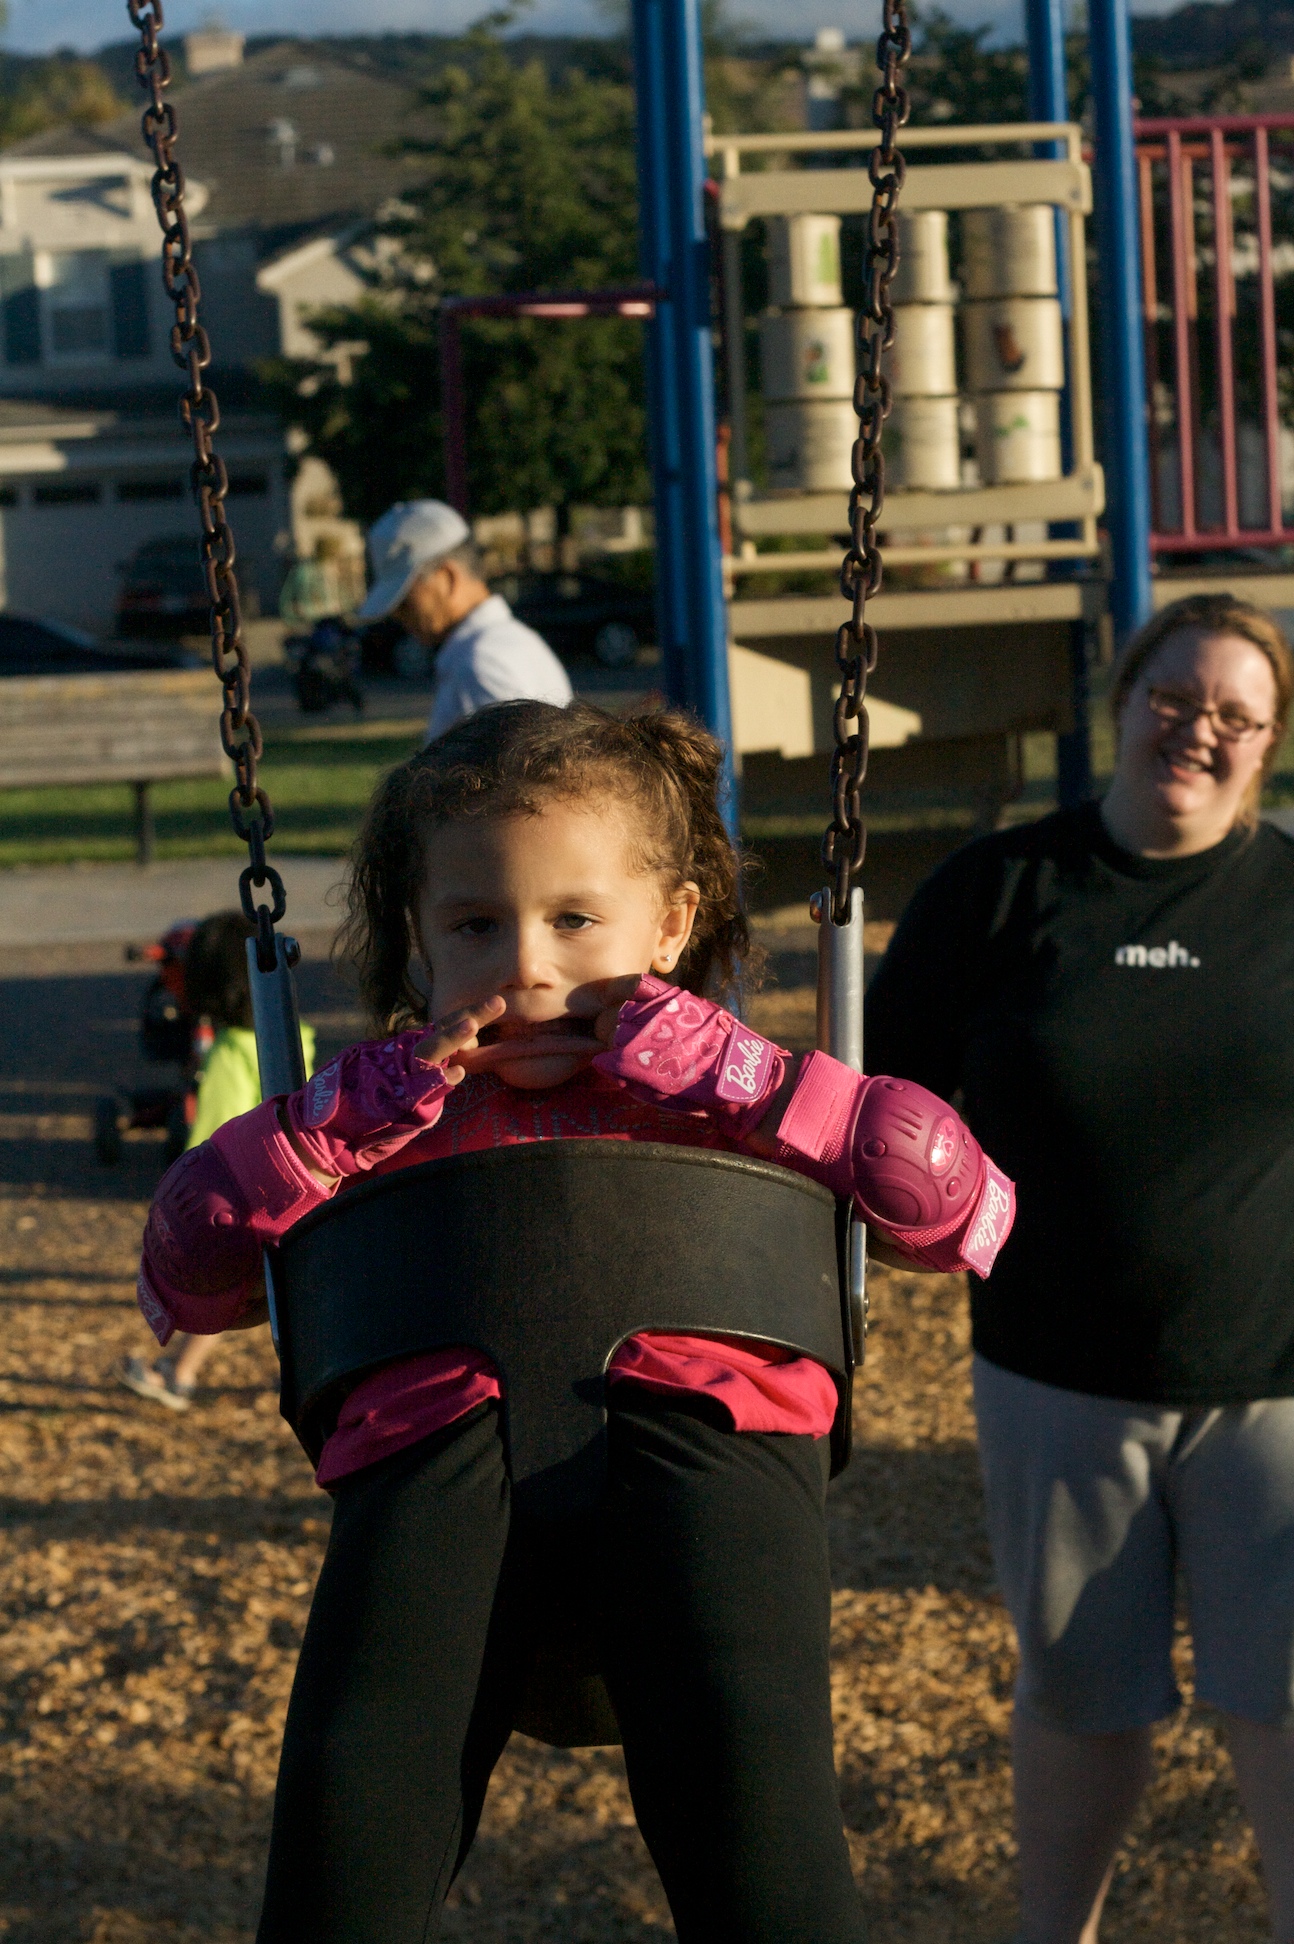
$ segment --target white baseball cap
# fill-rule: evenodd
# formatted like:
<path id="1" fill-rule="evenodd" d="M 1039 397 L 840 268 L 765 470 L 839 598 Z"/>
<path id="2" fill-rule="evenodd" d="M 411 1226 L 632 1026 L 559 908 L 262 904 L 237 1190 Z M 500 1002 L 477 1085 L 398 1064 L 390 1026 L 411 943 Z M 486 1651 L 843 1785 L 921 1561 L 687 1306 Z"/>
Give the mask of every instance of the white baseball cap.
<path id="1" fill-rule="evenodd" d="M 461 515 L 447 504 L 433 499 L 397 502 L 368 529 L 367 542 L 374 580 L 356 618 L 369 623 L 386 617 L 396 609 L 420 574 L 470 537 L 470 529 Z"/>

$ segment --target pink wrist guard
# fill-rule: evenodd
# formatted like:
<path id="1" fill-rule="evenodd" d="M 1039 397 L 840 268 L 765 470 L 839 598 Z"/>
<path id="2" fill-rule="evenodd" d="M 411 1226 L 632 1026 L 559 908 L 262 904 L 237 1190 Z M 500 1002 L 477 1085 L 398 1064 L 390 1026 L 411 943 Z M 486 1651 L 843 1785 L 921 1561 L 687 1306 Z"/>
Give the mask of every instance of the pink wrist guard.
<path id="1" fill-rule="evenodd" d="M 818 1051 L 805 1063 L 778 1132 L 790 1165 L 815 1164 L 810 1172 L 841 1196 L 852 1196 L 868 1223 L 904 1253 L 934 1269 L 988 1274 L 1014 1220 L 1014 1188 L 947 1104 L 914 1082 L 860 1075 Z"/>
<path id="2" fill-rule="evenodd" d="M 410 1029 L 390 1040 L 352 1046 L 321 1070 L 299 1091 L 285 1098 L 283 1108 L 299 1148 L 322 1173 L 343 1176 L 365 1173 L 438 1121 L 450 1088 L 442 1068 L 414 1058 L 414 1048 L 428 1037 L 428 1027 Z"/>
<path id="3" fill-rule="evenodd" d="M 788 1055 L 780 1047 L 748 1028 L 717 1004 L 648 975 L 641 980 L 633 998 L 620 1009 L 613 1048 L 594 1057 L 593 1067 L 647 1103 L 713 1114 L 740 1136 L 759 1121 L 782 1080 Z"/>

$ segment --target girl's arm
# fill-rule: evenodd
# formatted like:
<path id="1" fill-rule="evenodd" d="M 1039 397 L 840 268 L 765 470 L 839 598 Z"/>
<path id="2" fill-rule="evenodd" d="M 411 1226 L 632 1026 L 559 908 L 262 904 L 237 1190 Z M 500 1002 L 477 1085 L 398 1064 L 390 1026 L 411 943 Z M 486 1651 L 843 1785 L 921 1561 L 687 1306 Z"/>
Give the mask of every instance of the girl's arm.
<path id="1" fill-rule="evenodd" d="M 229 1122 L 177 1161 L 158 1187 L 145 1231 L 138 1291 L 139 1305 L 161 1343 L 177 1329 L 210 1335 L 232 1327 L 261 1301 L 261 1252 L 332 1194 L 346 1176 L 364 1173 L 436 1123 L 450 1089 L 464 1077 L 453 1055 L 476 1043 L 477 1030 L 500 1012 L 504 1002 L 493 1000 L 433 1028 L 415 1028 L 388 1041 L 351 1047 L 294 1094 L 268 1101 Z"/>
<path id="2" fill-rule="evenodd" d="M 617 1015 L 613 1046 L 594 1060 L 596 1068 L 643 1099 L 709 1115 L 743 1144 L 854 1199 L 870 1226 L 910 1265 L 987 1274 L 1010 1229 L 1014 1213 L 1014 1190 L 949 1105 L 914 1083 L 882 1076 L 862 1076 L 820 1052 L 799 1061 L 712 1003 L 649 976 Z"/>

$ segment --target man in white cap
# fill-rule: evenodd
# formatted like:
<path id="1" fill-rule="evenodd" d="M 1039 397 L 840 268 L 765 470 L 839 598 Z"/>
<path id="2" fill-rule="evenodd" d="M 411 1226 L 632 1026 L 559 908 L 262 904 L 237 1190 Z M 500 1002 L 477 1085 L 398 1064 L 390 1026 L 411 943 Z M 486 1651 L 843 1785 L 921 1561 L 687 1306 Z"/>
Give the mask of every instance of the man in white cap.
<path id="1" fill-rule="evenodd" d="M 479 555 L 466 522 L 453 508 L 434 499 L 395 503 L 369 530 L 367 537 L 374 581 L 357 619 L 367 623 L 393 615 L 414 638 L 437 650 L 434 698 L 426 739 L 432 740 L 467 715 L 496 702 L 527 697 L 565 706 L 574 693 L 563 665 L 539 635 L 515 617 L 503 596 L 492 595 L 481 574 Z"/>

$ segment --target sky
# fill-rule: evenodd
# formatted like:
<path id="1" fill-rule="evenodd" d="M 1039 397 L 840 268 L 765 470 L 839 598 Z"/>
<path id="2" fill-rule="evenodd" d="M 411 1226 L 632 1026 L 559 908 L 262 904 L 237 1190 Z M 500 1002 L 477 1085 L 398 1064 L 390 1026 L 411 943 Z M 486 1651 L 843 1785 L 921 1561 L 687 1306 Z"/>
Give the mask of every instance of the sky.
<path id="1" fill-rule="evenodd" d="M 69 46 L 88 53 L 107 42 L 124 38 L 130 29 L 123 0 L 8 0 L 9 23 L 0 44 L 16 52 L 39 53 Z M 849 0 L 732 0 L 731 13 L 757 30 L 766 29 L 780 36 L 811 38 L 818 26 L 840 25 L 850 39 L 874 37 L 879 25 L 879 6 Z M 354 0 L 222 0 L 218 15 L 229 28 L 257 34 L 280 31 L 286 34 L 353 33 L 358 23 Z M 456 31 L 485 10 L 485 0 L 366 0 L 362 15 L 364 31 Z M 526 16 L 526 26 L 535 31 L 564 32 L 598 30 L 604 25 L 591 0 L 536 0 Z M 1020 0 L 944 0 L 947 11 L 968 24 L 992 21 L 996 40 L 1017 41 L 1023 37 Z M 166 34 L 180 34 L 212 16 L 211 0 L 166 0 Z M 1135 12 L 1168 12 L 1181 0 L 1137 0 Z"/>

